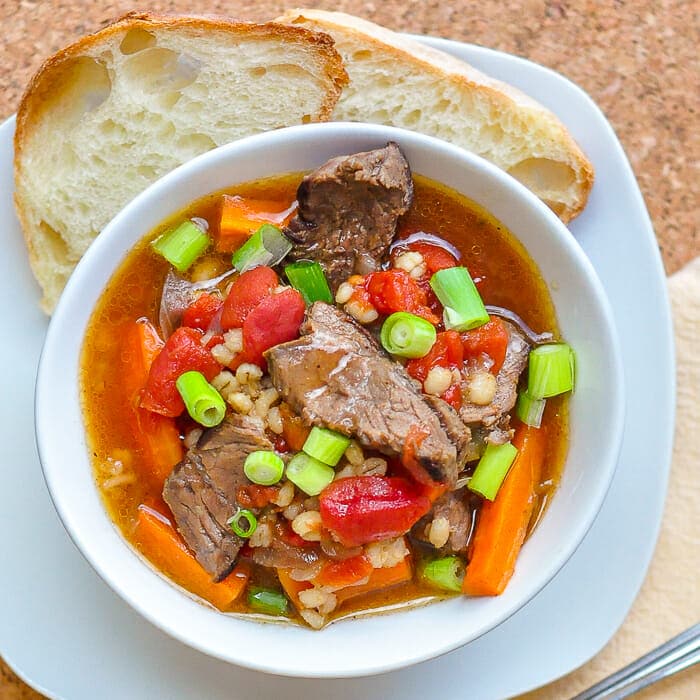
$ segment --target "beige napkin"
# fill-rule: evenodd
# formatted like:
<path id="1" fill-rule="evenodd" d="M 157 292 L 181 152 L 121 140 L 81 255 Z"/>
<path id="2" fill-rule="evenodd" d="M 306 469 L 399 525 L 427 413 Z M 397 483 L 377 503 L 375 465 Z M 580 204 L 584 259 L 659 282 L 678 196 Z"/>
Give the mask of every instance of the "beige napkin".
<path id="1" fill-rule="evenodd" d="M 677 407 L 674 451 L 667 498 L 660 535 L 651 565 L 639 595 L 621 628 L 600 653 L 583 666 L 561 679 L 534 692 L 521 696 L 521 700 L 561 700 L 569 698 L 629 663 L 700 620 L 700 257 L 668 279 L 675 330 L 677 367 Z M 660 698 L 672 700 L 700 700 L 700 664 L 638 693 L 637 698 Z M 647 371 L 654 372 L 655 368 L 651 365 Z"/>

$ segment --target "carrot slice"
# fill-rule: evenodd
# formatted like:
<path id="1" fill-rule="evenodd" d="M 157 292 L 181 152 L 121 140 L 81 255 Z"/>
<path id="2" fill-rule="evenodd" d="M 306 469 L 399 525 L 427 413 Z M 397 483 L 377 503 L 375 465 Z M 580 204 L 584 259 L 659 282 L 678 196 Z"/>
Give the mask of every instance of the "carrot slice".
<path id="1" fill-rule="evenodd" d="M 173 419 L 146 411 L 138 405 L 140 393 L 147 381 L 151 364 L 164 345 L 154 325 L 145 319 L 140 319 L 134 323 L 128 324 L 124 330 L 121 358 L 120 376 L 127 399 L 134 412 L 137 436 L 145 455 L 148 468 L 147 476 L 152 477 L 160 486 L 183 456 L 183 449 L 178 430 Z"/>
<path id="2" fill-rule="evenodd" d="M 540 477 L 546 443 L 545 430 L 518 424 L 513 442 L 519 452 L 494 501 L 485 501 L 480 511 L 472 545 L 472 554 L 466 570 L 462 589 L 465 594 L 477 596 L 494 596 L 502 593 L 513 574 L 517 557 L 523 544 L 535 501 L 535 489 Z"/>
<path id="3" fill-rule="evenodd" d="M 187 548 L 184 542 L 167 518 L 158 510 L 143 504 L 138 507 L 135 540 L 149 560 L 183 587 L 210 602 L 220 610 L 226 610 L 241 595 L 247 584 L 250 576 L 250 568 L 247 562 L 239 562 L 230 575 L 218 583 L 213 582 L 208 574 L 197 561 Z"/>
<path id="4" fill-rule="evenodd" d="M 296 202 L 291 205 L 287 202 L 246 198 L 239 196 L 224 195 L 222 201 L 220 222 L 216 245 L 217 250 L 221 252 L 233 252 L 246 242 L 250 235 L 264 223 L 268 223 L 280 226 L 285 224 L 296 210 Z"/>
<path id="5" fill-rule="evenodd" d="M 393 567 L 374 569 L 370 575 L 367 583 L 341 589 L 335 592 L 339 604 L 340 603 L 352 598 L 402 583 L 406 582 L 411 580 L 413 572 L 411 555 L 407 555 L 401 562 Z"/>
<path id="6" fill-rule="evenodd" d="M 311 588 L 314 585 L 308 581 L 297 581 L 291 578 L 290 574 L 290 570 L 278 568 L 277 571 L 278 577 L 283 589 L 290 600 L 298 610 L 300 608 L 299 593 L 304 590 Z"/>

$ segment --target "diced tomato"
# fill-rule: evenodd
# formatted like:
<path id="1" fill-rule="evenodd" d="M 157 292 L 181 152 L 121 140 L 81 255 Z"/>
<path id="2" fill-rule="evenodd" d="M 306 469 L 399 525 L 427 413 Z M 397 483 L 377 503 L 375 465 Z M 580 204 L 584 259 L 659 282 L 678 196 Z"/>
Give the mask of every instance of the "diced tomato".
<path id="1" fill-rule="evenodd" d="M 430 499 L 420 493 L 416 486 L 407 480 L 397 477 L 361 476 L 337 479 L 322 491 L 319 497 L 319 507 L 323 525 L 343 544 L 350 547 L 399 536 L 407 532 L 431 507 Z"/>
<path id="2" fill-rule="evenodd" d="M 489 322 L 478 328 L 466 332 L 461 335 L 465 359 L 479 359 L 481 355 L 486 355 L 494 362 L 490 369 L 491 373 L 495 375 L 499 372 L 505 359 L 509 340 L 508 330 L 501 319 L 492 317 Z"/>
<path id="3" fill-rule="evenodd" d="M 223 330 L 242 327 L 247 315 L 265 298 L 270 296 L 279 283 L 278 275 L 271 267 L 261 266 L 242 273 L 234 282 L 224 302 L 221 320 L 221 325 Z"/>
<path id="4" fill-rule="evenodd" d="M 433 313 L 427 305 L 427 297 L 425 292 L 418 284 L 405 270 L 397 269 L 392 269 L 369 274 L 365 280 L 365 287 L 369 294 L 371 303 L 380 314 L 388 315 L 400 311 L 406 311 L 422 317 L 436 325 L 440 322 L 439 317 Z"/>
<path id="5" fill-rule="evenodd" d="M 266 297 L 248 313 L 243 324 L 243 352 L 247 361 L 258 365 L 264 368 L 266 364 L 263 355 L 265 351 L 274 346 L 297 338 L 299 334 L 299 329 L 304 317 L 306 307 L 303 298 L 299 292 L 291 287 L 280 293 Z"/>
<path id="6" fill-rule="evenodd" d="M 273 486 L 264 486 L 256 484 L 248 484 L 239 487 L 236 493 L 236 499 L 239 505 L 245 508 L 254 508 L 259 509 L 264 507 L 277 497 L 279 493 L 279 487 Z"/>
<path id="7" fill-rule="evenodd" d="M 314 580 L 314 583 L 319 586 L 329 586 L 334 588 L 338 588 L 353 585 L 369 577 L 373 570 L 373 566 L 369 560 L 365 555 L 361 554 L 341 561 L 330 561 L 325 564 Z"/>
<path id="8" fill-rule="evenodd" d="M 223 301 L 219 296 L 208 293 L 202 293 L 196 300 L 185 309 L 182 319 L 181 325 L 206 331 L 209 327 L 212 321 L 223 305 Z"/>
<path id="9" fill-rule="evenodd" d="M 431 369 L 438 367 L 461 370 L 463 366 L 463 349 L 461 336 L 455 331 L 451 330 L 437 333 L 436 341 L 427 355 L 422 358 L 409 360 L 406 366 L 407 372 L 423 384 Z M 453 382 L 440 397 L 458 411 L 462 404 L 462 396 L 460 382 Z"/>
<path id="10" fill-rule="evenodd" d="M 454 382 L 449 387 L 441 396 L 442 400 L 451 405 L 457 412 L 462 406 L 463 398 L 460 382 Z"/>
<path id="11" fill-rule="evenodd" d="M 183 373 L 189 371 L 200 371 L 210 382 L 222 369 L 208 350 L 201 345 L 202 332 L 196 329 L 181 327 L 172 334 L 152 363 L 144 391 L 141 397 L 141 407 L 159 414 L 172 417 L 178 416 L 184 409 L 184 404 L 176 387 L 176 380 Z"/>
<path id="12" fill-rule="evenodd" d="M 417 252 L 421 254 L 425 263 L 430 276 L 440 270 L 457 266 L 458 262 L 454 255 L 444 248 L 438 245 L 426 242 L 417 241 L 409 244 L 407 249 Z"/>
<path id="13" fill-rule="evenodd" d="M 437 332 L 436 340 L 428 354 L 422 358 L 409 360 L 406 366 L 408 373 L 420 382 L 424 382 L 430 370 L 435 367 L 441 367 L 461 370 L 463 361 L 463 349 L 461 337 L 455 330 Z"/>

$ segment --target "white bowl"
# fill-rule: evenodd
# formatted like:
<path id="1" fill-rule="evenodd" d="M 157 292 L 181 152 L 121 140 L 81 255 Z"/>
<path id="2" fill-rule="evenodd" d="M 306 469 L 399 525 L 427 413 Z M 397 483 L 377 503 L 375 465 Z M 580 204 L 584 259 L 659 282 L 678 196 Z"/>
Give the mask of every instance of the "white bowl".
<path id="1" fill-rule="evenodd" d="M 595 518 L 613 476 L 622 435 L 623 407 L 622 365 L 611 310 L 598 277 L 576 241 L 555 215 L 522 185 L 486 161 L 445 142 L 404 130 L 368 124 L 331 123 L 288 128 L 247 138 L 208 152 L 170 173 L 136 198 L 106 227 L 77 266 L 51 320 L 39 366 L 36 391 L 36 426 L 38 447 L 46 481 L 58 513 L 74 542 L 102 578 L 128 603 L 165 632 L 200 651 L 246 667 L 276 674 L 309 677 L 339 677 L 368 675 L 400 668 L 443 654 L 482 635 L 512 615 L 546 585 L 576 549 Z M 80 407 L 78 381 L 80 351 L 89 315 L 111 276 L 133 245 L 170 215 L 212 191 L 271 175 L 312 169 L 331 157 L 382 146 L 390 139 L 400 143 L 413 171 L 454 188 L 486 208 L 525 245 L 550 289 L 563 335 L 577 353 L 577 388 L 570 405 L 570 447 L 561 482 L 546 515 L 521 552 L 514 577 L 502 596 L 490 598 L 457 598 L 411 610 L 336 623 L 321 631 L 256 622 L 218 612 L 196 601 L 153 570 L 122 537 L 106 513 L 94 483 Z"/>

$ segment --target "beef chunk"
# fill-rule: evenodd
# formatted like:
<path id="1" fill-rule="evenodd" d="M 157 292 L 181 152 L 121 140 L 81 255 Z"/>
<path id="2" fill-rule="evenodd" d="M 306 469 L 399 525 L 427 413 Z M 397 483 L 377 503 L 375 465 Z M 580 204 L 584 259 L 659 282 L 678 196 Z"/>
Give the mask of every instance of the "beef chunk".
<path id="1" fill-rule="evenodd" d="M 298 189 L 297 196 L 299 207 L 286 232 L 296 244 L 291 254 L 296 259 L 313 259 L 322 264 L 333 289 L 354 273 L 363 274 L 379 269 L 395 234 L 398 218 L 410 208 L 413 196 L 413 185 L 409 165 L 396 143 L 391 142 L 383 148 L 332 159 L 305 177 Z"/>
<path id="2" fill-rule="evenodd" d="M 246 456 L 256 450 L 272 450 L 273 446 L 266 436 L 260 423 L 246 416 L 230 415 L 218 426 L 204 432 L 197 444 L 174 469 L 164 484 L 163 497 L 173 513 L 179 531 L 199 562 L 216 581 L 220 581 L 231 572 L 240 549 L 244 542 L 231 531 L 226 522 L 237 510 L 236 494 L 238 487 L 249 483 L 242 470 Z"/>
<path id="3" fill-rule="evenodd" d="M 429 545 L 429 528 L 435 519 L 444 518 L 449 522 L 449 537 L 446 544 L 439 549 L 441 555 L 446 556 L 458 553 L 463 553 L 468 545 L 472 530 L 474 508 L 470 501 L 470 496 L 465 489 L 448 492 L 436 500 L 431 511 L 414 526 L 411 533 L 413 538 Z"/>
<path id="4" fill-rule="evenodd" d="M 392 456 L 401 455 L 409 434 L 417 429 L 426 429 L 427 435 L 417 448 L 417 460 L 433 480 L 455 484 L 458 469 L 456 448 L 442 424 L 440 417 L 422 394 L 419 385 L 406 372 L 402 365 L 389 358 L 370 335 L 340 309 L 322 302 L 311 305 L 301 329 L 301 339 L 273 347 L 266 354 L 269 371 L 274 385 L 288 404 L 309 423 L 334 429 L 346 435 L 356 436 L 362 445 Z"/>
<path id="5" fill-rule="evenodd" d="M 509 332 L 509 340 L 505 360 L 496 378 L 497 384 L 496 394 L 492 402 L 486 405 L 479 405 L 465 401 L 460 411 L 460 417 L 467 425 L 480 424 L 487 428 L 495 430 L 502 430 L 504 417 L 514 407 L 517 397 L 517 388 L 520 376 L 526 366 L 530 348 L 529 344 L 524 335 L 512 323 L 504 322 Z"/>
<path id="6" fill-rule="evenodd" d="M 473 448 L 471 440 L 471 431 L 460 418 L 456 410 L 450 405 L 438 397 L 429 395 L 424 395 L 425 399 L 437 414 L 444 429 L 448 436 L 455 446 L 457 457 L 457 465 L 460 471 L 473 453 Z"/>

